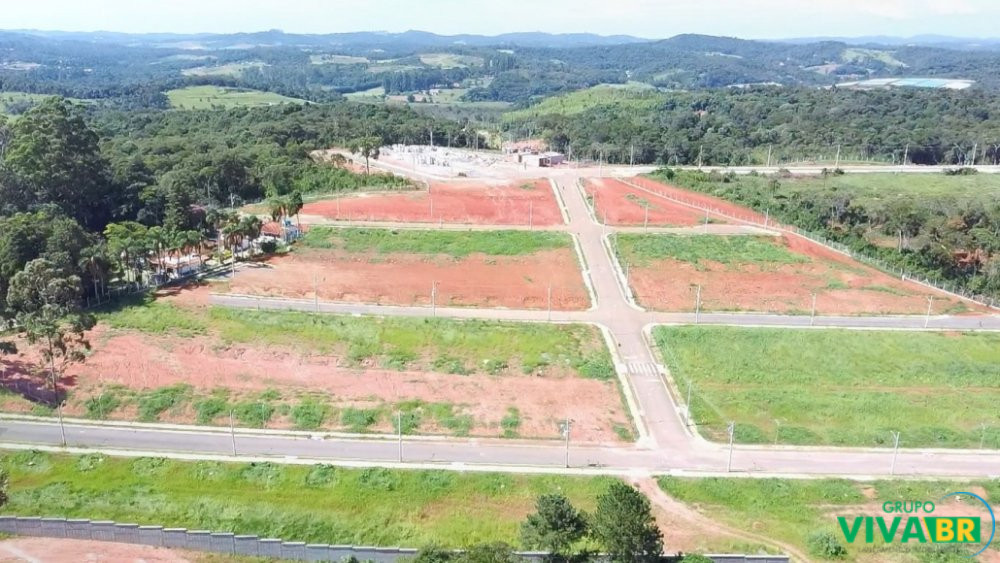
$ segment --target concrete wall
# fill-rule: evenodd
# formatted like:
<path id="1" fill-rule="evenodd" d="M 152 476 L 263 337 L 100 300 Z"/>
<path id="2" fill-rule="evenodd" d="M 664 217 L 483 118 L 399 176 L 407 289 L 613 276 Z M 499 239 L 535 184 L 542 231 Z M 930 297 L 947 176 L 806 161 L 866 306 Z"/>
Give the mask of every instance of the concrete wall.
<path id="1" fill-rule="evenodd" d="M 242 535 L 176 528 L 76 519 L 0 516 L 0 532 L 17 535 L 107 541 L 230 554 L 278 558 L 303 561 L 340 561 L 350 557 L 378 563 L 394 563 L 402 558 L 414 556 L 419 550 L 404 548 L 368 547 L 287 542 L 280 539 L 262 538 L 251 535 Z M 790 563 L 787 556 L 708 555 L 716 563 Z M 520 552 L 525 561 L 543 561 L 545 554 L 536 552 Z"/>

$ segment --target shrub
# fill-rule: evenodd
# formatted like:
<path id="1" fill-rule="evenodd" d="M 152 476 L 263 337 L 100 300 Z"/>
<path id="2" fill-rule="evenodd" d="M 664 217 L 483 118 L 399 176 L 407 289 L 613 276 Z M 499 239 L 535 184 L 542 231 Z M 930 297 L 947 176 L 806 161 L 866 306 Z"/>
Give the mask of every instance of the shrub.
<path id="1" fill-rule="evenodd" d="M 273 240 L 265 240 L 260 243 L 260 249 L 262 253 L 268 254 L 272 254 L 276 252 L 278 248 L 277 242 Z"/>
<path id="2" fill-rule="evenodd" d="M 329 410 L 327 405 L 317 402 L 312 399 L 305 399 L 297 405 L 291 410 L 291 415 L 297 429 L 310 430 L 319 428 L 325 420 Z"/>
<path id="3" fill-rule="evenodd" d="M 268 403 L 259 401 L 257 402 L 247 402 L 235 404 L 234 413 L 236 418 L 240 421 L 241 425 L 256 428 L 263 428 L 273 415 L 274 411 L 274 406 Z"/>
<path id="4" fill-rule="evenodd" d="M 138 400 L 138 409 L 139 417 L 141 421 L 149 422 L 156 421 L 163 412 L 169 409 L 174 408 L 184 403 L 188 398 L 190 386 L 182 384 L 160 388 L 140 396 Z"/>
<path id="5" fill-rule="evenodd" d="M 361 432 L 365 431 L 371 426 L 377 423 L 380 417 L 380 411 L 376 409 L 366 409 L 347 407 L 341 413 L 341 424 L 347 427 L 351 432 Z"/>
<path id="6" fill-rule="evenodd" d="M 204 425 L 211 424 L 217 418 L 228 411 L 229 406 L 227 400 L 222 397 L 211 397 L 194 402 L 197 415 L 197 422 Z"/>
<path id="7" fill-rule="evenodd" d="M 515 407 L 510 407 L 507 409 L 507 413 L 501 420 L 501 426 L 504 438 L 512 438 L 517 437 L 519 428 L 521 421 L 519 409 Z"/>
<path id="8" fill-rule="evenodd" d="M 686 554 L 680 561 L 680 563 L 714 563 L 712 559 L 703 555 L 699 554 Z"/>
<path id="9" fill-rule="evenodd" d="M 834 534 L 824 531 L 812 533 L 807 540 L 807 546 L 810 553 L 815 556 L 826 559 L 842 559 L 847 555 L 847 551 Z"/>
<path id="10" fill-rule="evenodd" d="M 99 395 L 88 398 L 85 402 L 85 407 L 87 411 L 87 417 L 94 419 L 103 419 L 120 406 L 120 401 L 114 393 L 102 393 Z"/>

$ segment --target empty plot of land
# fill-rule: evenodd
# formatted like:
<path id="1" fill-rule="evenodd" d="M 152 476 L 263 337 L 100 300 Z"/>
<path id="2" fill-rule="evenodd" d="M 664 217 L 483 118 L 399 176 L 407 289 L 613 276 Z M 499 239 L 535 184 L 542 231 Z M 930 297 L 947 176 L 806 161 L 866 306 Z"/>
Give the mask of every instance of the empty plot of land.
<path id="1" fill-rule="evenodd" d="M 617 226 L 635 226 L 642 225 L 668 227 L 694 226 L 705 222 L 705 214 L 689 207 L 678 204 L 636 188 L 614 179 L 588 179 L 585 184 L 585 189 L 589 199 L 593 202 L 595 214 L 599 222 Z"/>
<path id="2" fill-rule="evenodd" d="M 557 438 L 560 422 L 568 417 L 581 421 L 574 428 L 574 440 L 611 441 L 632 436 L 628 418 L 620 401 L 613 363 L 599 330 L 589 325 L 551 325 L 413 318 L 344 317 L 288 312 L 262 312 L 190 305 L 182 293 L 167 301 L 143 302 L 101 315 L 102 322 L 89 336 L 93 350 L 86 363 L 74 367 L 60 385 L 68 392 L 66 414 L 91 418 L 209 424 L 228 423 L 231 411 L 239 426 L 393 432 L 400 412 L 403 433 Z M 38 408 L 22 398 L 33 386 L 44 391 L 37 358 L 4 359 L 2 410 L 22 412 Z"/>
<path id="3" fill-rule="evenodd" d="M 798 314 L 811 314 L 814 294 L 817 314 L 926 314 L 930 297 L 934 299 L 930 307 L 935 314 L 964 312 L 971 308 L 966 303 L 910 282 L 906 282 L 855 262 L 850 258 L 798 237 L 766 237 L 701 235 L 685 236 L 650 234 L 620 234 L 617 238 L 618 261 L 628 266 L 630 284 L 641 304 L 654 310 L 673 311 L 689 311 L 695 308 L 700 286 L 701 311 L 747 311 Z"/>
<path id="4" fill-rule="evenodd" d="M 517 231 L 430 231 L 313 227 L 292 254 L 273 258 L 242 269 L 230 284 L 230 292 L 242 294 L 394 305 L 463 306 L 566 310 L 588 309 L 590 301 L 570 235 L 564 233 Z"/>
<path id="5" fill-rule="evenodd" d="M 910 333 L 879 331 L 807 330 L 688 326 L 654 328 L 654 337 L 674 379 L 683 390 L 692 385 L 692 414 L 701 432 L 711 439 L 724 440 L 728 421 L 736 421 L 735 440 L 746 443 L 825 444 L 848 446 L 891 446 L 893 431 L 900 431 L 902 447 L 1000 447 L 1000 419 L 996 407 L 1000 392 L 1000 335 L 989 333 Z"/>
<path id="6" fill-rule="evenodd" d="M 515 185 L 487 185 L 480 183 L 462 183 L 432 184 L 429 190 L 420 192 L 367 194 L 313 202 L 304 207 L 301 214 L 346 221 L 374 221 L 514 225 L 549 226 L 563 223 L 561 212 L 548 180 L 529 180 Z"/>
<path id="7" fill-rule="evenodd" d="M 166 93 L 172 107 L 180 109 L 209 109 L 216 106 L 221 106 L 226 108 L 241 107 L 267 106 L 288 103 L 303 103 L 303 100 L 287 97 L 272 92 L 235 88 L 226 88 L 214 86 L 192 86 L 179 89 L 171 90 Z"/>

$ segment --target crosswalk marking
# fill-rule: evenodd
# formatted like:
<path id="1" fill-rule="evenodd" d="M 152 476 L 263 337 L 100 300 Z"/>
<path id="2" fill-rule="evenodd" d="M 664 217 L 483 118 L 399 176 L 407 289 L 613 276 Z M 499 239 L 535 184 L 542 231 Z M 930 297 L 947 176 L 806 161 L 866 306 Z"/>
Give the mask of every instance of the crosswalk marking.
<path id="1" fill-rule="evenodd" d="M 629 362 L 626 367 L 629 374 L 636 376 L 643 376 L 650 379 L 659 379 L 660 375 L 656 364 L 648 362 Z"/>

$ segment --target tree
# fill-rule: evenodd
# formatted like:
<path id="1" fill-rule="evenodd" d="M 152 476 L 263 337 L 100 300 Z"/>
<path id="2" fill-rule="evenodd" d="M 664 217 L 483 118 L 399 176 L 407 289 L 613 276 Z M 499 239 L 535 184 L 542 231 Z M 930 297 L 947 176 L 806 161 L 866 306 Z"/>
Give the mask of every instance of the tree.
<path id="1" fill-rule="evenodd" d="M 609 487 L 597 500 L 597 507 L 591 521 L 591 533 L 612 561 L 626 563 L 652 561 L 656 561 L 662 553 L 662 535 L 653 518 L 649 502 L 643 494 L 633 487 L 621 481 L 615 481 Z"/>
<path id="2" fill-rule="evenodd" d="M 55 204 L 68 216 L 75 218 L 83 225 L 93 229 L 101 229 L 110 218 L 115 206 L 110 196 L 111 190 L 110 167 L 101 154 L 98 135 L 83 121 L 80 110 L 64 99 L 49 98 L 25 114 L 13 124 L 13 134 L 4 162 L 30 191 L 33 205 Z"/>
<path id="3" fill-rule="evenodd" d="M 380 154 L 380 148 L 382 144 L 382 138 L 375 136 L 367 136 L 355 140 L 351 142 L 349 149 L 352 153 L 360 154 L 365 159 L 366 169 L 366 173 L 370 176 L 370 164 L 369 159 L 378 159 Z"/>
<path id="4" fill-rule="evenodd" d="M 37 259 L 28 263 L 24 269 L 13 277 L 8 292 L 8 306 L 14 314 L 18 331 L 32 346 L 36 346 L 47 366 L 49 383 L 53 394 L 53 403 L 57 406 L 60 420 L 62 420 L 62 404 L 58 384 L 68 365 L 84 361 L 90 343 L 85 338 L 85 331 L 94 326 L 94 318 L 80 309 L 81 282 L 79 277 L 62 273 L 49 260 Z"/>
<path id="5" fill-rule="evenodd" d="M 570 548 L 586 534 L 587 524 L 584 515 L 576 509 L 563 494 L 545 494 L 538 498 L 536 504 L 536 513 L 529 515 L 521 526 L 522 543 L 525 547 L 547 551 L 558 556 L 566 556 Z"/>
<path id="6" fill-rule="evenodd" d="M 514 554 L 512 547 L 504 543 L 489 543 L 487 544 L 480 544 L 470 547 L 463 553 L 452 560 L 458 563 L 518 563 L 522 560 Z"/>

